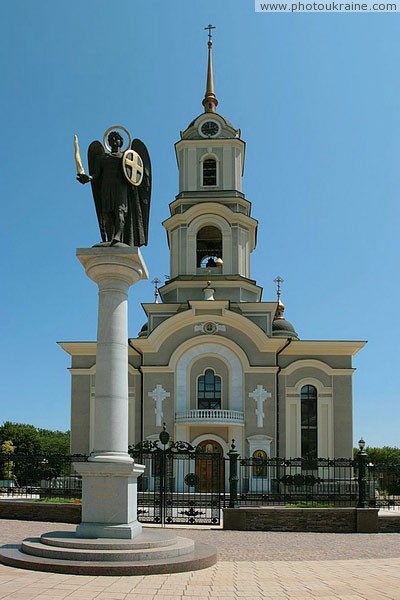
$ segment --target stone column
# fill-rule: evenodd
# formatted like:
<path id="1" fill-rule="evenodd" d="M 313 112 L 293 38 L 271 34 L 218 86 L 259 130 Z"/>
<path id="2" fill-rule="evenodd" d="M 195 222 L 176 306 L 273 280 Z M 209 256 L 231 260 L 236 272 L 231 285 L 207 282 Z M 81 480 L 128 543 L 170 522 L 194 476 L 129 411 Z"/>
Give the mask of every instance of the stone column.
<path id="1" fill-rule="evenodd" d="M 148 279 L 147 270 L 138 248 L 115 246 L 77 249 L 77 256 L 89 277 L 99 286 L 98 319 L 94 432 L 94 449 L 87 463 L 76 463 L 75 468 L 83 477 L 82 505 L 82 522 L 77 529 L 77 537 L 102 537 L 131 538 L 140 533 L 141 525 L 137 522 L 136 505 L 137 478 L 144 470 L 143 465 L 134 465 L 127 451 L 128 447 L 128 332 L 127 323 L 128 293 L 129 287 L 141 279 Z"/>

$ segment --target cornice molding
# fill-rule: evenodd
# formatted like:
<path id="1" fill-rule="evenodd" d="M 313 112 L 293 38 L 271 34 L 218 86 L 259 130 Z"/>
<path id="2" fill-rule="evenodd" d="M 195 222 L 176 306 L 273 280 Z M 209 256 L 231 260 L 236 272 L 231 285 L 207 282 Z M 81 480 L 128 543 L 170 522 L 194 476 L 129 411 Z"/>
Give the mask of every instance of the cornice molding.
<path id="1" fill-rule="evenodd" d="M 243 194 L 237 195 L 232 195 L 232 191 L 225 191 L 218 190 L 218 192 L 208 193 L 207 197 L 203 191 L 192 191 L 180 192 L 178 195 L 169 205 L 171 215 L 175 214 L 178 207 L 182 205 L 186 205 L 190 203 L 203 204 L 215 201 L 226 206 L 231 210 L 227 204 L 238 204 L 244 208 L 246 212 L 243 214 L 250 215 L 252 204 Z M 185 213 L 176 213 L 180 215 Z"/>
<path id="2" fill-rule="evenodd" d="M 245 148 L 246 144 L 241 138 L 237 137 L 224 137 L 202 138 L 187 138 L 179 140 L 175 143 L 175 149 L 177 154 L 181 147 L 188 146 L 193 146 L 201 148 L 203 147 L 208 148 L 210 145 L 214 147 L 227 146 L 237 146 L 244 153 Z"/>
<path id="3" fill-rule="evenodd" d="M 281 355 L 289 356 L 313 354 L 318 355 L 347 355 L 353 356 L 368 343 L 365 341 L 335 341 L 325 340 L 321 341 L 315 340 L 293 340 L 291 344 L 282 351 Z"/>
<path id="4" fill-rule="evenodd" d="M 141 371 L 145 374 L 170 374 L 174 372 L 172 368 L 168 365 L 167 366 L 163 365 L 163 366 L 158 365 L 156 366 L 143 366 L 141 367 Z"/>
<path id="5" fill-rule="evenodd" d="M 243 372 L 250 374 L 256 374 L 260 375 L 265 374 L 270 374 L 275 375 L 278 370 L 278 367 L 272 366 L 253 366 L 250 365 L 243 367 Z M 169 365 L 165 366 L 145 366 L 141 367 L 141 371 L 145 374 L 173 374 L 175 371 L 173 365 Z M 207 341 L 211 338 L 207 337 Z"/>
<path id="6" fill-rule="evenodd" d="M 252 217 L 238 212 L 234 212 L 225 204 L 220 203 L 217 198 L 211 202 L 204 202 L 193 205 L 189 209 L 182 213 L 175 213 L 161 223 L 168 232 L 172 229 L 181 225 L 187 225 L 196 219 L 202 216 L 216 215 L 226 220 L 230 227 L 239 224 L 253 231 L 257 230 L 258 221 Z"/>
<path id="7" fill-rule="evenodd" d="M 69 368 L 68 371 L 69 371 L 71 375 L 94 375 L 96 372 L 96 367 L 95 363 L 92 367 L 88 368 Z"/>
<path id="8" fill-rule="evenodd" d="M 216 277 L 211 276 L 209 279 L 211 280 L 211 286 L 218 289 L 238 287 L 248 290 L 252 292 L 256 291 L 261 298 L 262 288 L 255 283 L 243 277 L 239 278 L 233 279 L 231 275 L 221 275 Z M 203 289 L 206 287 L 207 275 L 202 276 L 194 275 L 191 277 L 182 277 L 178 276 L 172 280 L 169 281 L 159 288 L 160 293 L 163 294 L 176 290 L 178 288 L 191 288 L 189 289 L 198 288 Z M 216 300 L 212 301 L 215 308 L 216 303 L 221 301 Z M 199 301 L 209 305 L 209 301 Z M 186 303 L 181 301 L 180 300 L 179 305 Z M 221 302 L 229 302 L 229 300 L 224 300 Z M 244 316 L 245 312 L 240 316 Z M 194 302 L 189 300 L 188 302 Z"/>
<path id="9" fill-rule="evenodd" d="M 67 342 L 69 341 L 57 342 L 57 343 L 64 351 L 72 356 L 82 355 L 91 356 L 96 356 L 96 348 L 97 344 L 93 341 L 75 341 Z"/>
<path id="10" fill-rule="evenodd" d="M 343 375 L 350 376 L 354 373 L 356 369 L 352 368 L 334 368 L 329 365 L 323 361 L 314 359 L 304 359 L 300 360 L 297 360 L 286 367 L 281 369 L 280 375 L 284 376 L 288 376 L 300 369 L 307 368 L 312 368 L 317 369 L 323 371 L 326 375 L 331 376 L 339 376 Z"/>
<path id="11" fill-rule="evenodd" d="M 72 356 L 96 356 L 97 350 L 97 342 L 91 341 L 74 341 L 70 342 L 65 341 L 56 343 L 67 353 Z M 140 356 L 139 352 L 131 348 L 128 343 L 128 356 Z"/>

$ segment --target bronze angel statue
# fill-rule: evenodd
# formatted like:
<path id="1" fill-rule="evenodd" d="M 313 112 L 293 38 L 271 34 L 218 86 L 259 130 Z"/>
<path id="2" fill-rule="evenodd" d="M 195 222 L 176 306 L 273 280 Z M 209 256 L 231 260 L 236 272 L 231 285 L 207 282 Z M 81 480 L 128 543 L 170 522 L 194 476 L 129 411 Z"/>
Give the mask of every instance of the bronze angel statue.
<path id="1" fill-rule="evenodd" d="M 101 245 L 112 245 L 120 243 L 130 246 L 137 246 L 148 245 L 148 235 L 149 213 L 151 194 L 151 162 L 146 146 L 138 138 L 132 141 L 129 132 L 121 126 L 114 126 L 106 131 L 103 137 L 103 144 L 98 141 L 93 141 L 88 148 L 88 155 L 89 175 L 85 174 L 81 161 L 77 136 L 75 136 L 75 155 L 77 170 L 77 180 L 82 184 L 91 183 L 92 190 L 102 241 Z M 116 129 L 124 131 L 128 138 L 127 149 L 123 151 L 124 138 Z"/>

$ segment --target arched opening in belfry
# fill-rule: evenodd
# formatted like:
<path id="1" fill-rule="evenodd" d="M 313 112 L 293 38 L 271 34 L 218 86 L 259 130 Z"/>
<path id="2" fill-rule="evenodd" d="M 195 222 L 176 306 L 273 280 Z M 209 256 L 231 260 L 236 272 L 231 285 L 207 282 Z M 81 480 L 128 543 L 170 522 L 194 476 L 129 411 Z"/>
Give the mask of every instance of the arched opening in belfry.
<path id="1" fill-rule="evenodd" d="M 202 176 L 202 186 L 217 186 L 217 161 L 213 158 L 208 158 L 203 161 Z"/>
<path id="2" fill-rule="evenodd" d="M 222 233 L 216 226 L 205 226 L 198 231 L 197 236 L 197 243 L 196 247 L 197 259 L 197 268 L 204 268 L 219 267 L 218 259 L 222 259 Z"/>

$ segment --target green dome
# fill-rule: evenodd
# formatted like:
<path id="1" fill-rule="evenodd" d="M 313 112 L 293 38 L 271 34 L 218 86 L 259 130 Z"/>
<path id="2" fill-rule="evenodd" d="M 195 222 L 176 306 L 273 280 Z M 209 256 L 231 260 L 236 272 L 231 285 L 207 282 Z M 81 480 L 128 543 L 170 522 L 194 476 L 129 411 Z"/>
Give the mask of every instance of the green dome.
<path id="1" fill-rule="evenodd" d="M 295 339 L 299 339 L 296 331 L 294 327 L 290 322 L 283 318 L 278 318 L 273 321 L 272 328 L 272 335 L 275 337 L 290 337 Z"/>
<path id="2" fill-rule="evenodd" d="M 138 335 L 138 337 L 147 337 L 148 333 L 148 322 L 145 322 L 142 327 Z"/>

